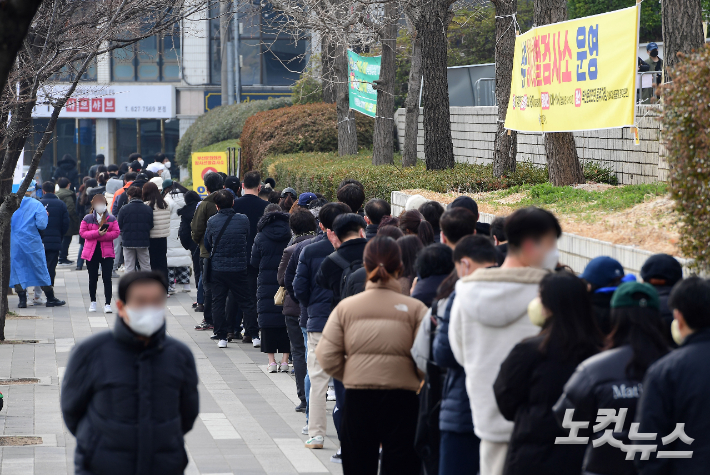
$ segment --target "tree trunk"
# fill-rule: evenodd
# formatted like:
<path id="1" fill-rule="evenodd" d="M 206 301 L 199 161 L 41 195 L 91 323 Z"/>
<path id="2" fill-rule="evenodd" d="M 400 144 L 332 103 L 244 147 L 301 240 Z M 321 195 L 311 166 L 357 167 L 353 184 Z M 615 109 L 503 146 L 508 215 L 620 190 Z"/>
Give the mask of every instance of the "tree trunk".
<path id="1" fill-rule="evenodd" d="M 548 158 L 548 171 L 549 181 L 555 186 L 564 186 L 581 183 L 585 182 L 583 171 L 577 156 L 573 133 L 547 133 L 545 136 L 545 151 Z M 550 157 L 556 158 L 550 161 Z"/>
<path id="2" fill-rule="evenodd" d="M 506 174 L 515 172 L 516 168 L 517 142 L 517 131 L 506 131 L 504 126 L 510 97 L 516 33 L 515 17 L 511 16 L 517 12 L 517 0 L 491 0 L 495 7 L 496 23 L 496 39 L 495 54 L 496 66 L 495 89 L 498 108 L 498 118 L 493 165 L 494 176 L 500 177 Z"/>
<path id="3" fill-rule="evenodd" d="M 340 156 L 351 155 L 357 154 L 358 149 L 357 144 L 357 136 L 355 122 L 354 113 L 349 107 L 348 69 L 347 50 L 345 46 L 338 46 L 336 50 L 335 62 L 336 90 L 336 97 L 338 140 L 338 152 Z"/>
<path id="4" fill-rule="evenodd" d="M 323 102 L 328 103 L 336 103 L 336 80 L 334 68 L 335 56 L 335 48 L 333 44 L 322 40 L 321 43 L 321 70 L 323 94 Z"/>
<path id="5" fill-rule="evenodd" d="M 417 164 L 418 140 L 418 122 L 420 109 L 419 104 L 419 99 L 421 87 L 422 69 L 422 53 L 421 38 L 415 29 L 412 40 L 412 46 L 411 63 L 408 84 L 408 93 L 405 102 L 405 135 L 402 162 L 402 166 L 414 166 Z"/>
<path id="6" fill-rule="evenodd" d="M 0 94 L 3 91 L 9 74 L 14 63 L 17 54 L 27 33 L 33 19 L 43 0 L 7 0 L 0 2 L 0 46 L 0 90 Z"/>
<path id="7" fill-rule="evenodd" d="M 424 74 L 424 92 L 423 96 L 424 116 L 423 122 L 424 132 L 424 148 L 427 170 L 434 170 L 451 168 L 455 165 L 451 129 L 447 74 L 447 41 L 446 32 L 450 19 L 449 2 L 445 0 L 430 0 L 422 5 L 422 13 L 417 23 L 417 30 L 422 39 L 422 59 Z"/>
<path id="8" fill-rule="evenodd" d="M 694 50 L 699 50 L 704 44 L 702 21 L 702 8 L 700 0 L 662 0 L 662 29 L 664 52 L 664 72 L 667 82 L 669 77 L 668 70 L 672 68 L 678 61 L 677 53 L 689 53 Z"/>
<path id="9" fill-rule="evenodd" d="M 394 2 L 389 1 L 384 4 L 384 14 L 383 18 L 386 23 L 383 27 L 380 41 L 382 46 L 380 75 L 378 80 L 373 83 L 377 93 L 376 115 L 373 138 L 373 156 L 372 161 L 373 165 L 394 164 L 394 99 L 396 60 L 395 55 L 397 33 L 398 29 L 397 20 L 398 7 Z"/>
<path id="10" fill-rule="evenodd" d="M 585 182 L 581 165 L 579 161 L 573 134 L 568 132 L 544 134 L 545 147 L 549 178 L 554 186 L 563 186 L 581 183 Z M 567 8 L 565 0 L 534 0 L 534 23 L 539 26 L 567 20 Z"/>

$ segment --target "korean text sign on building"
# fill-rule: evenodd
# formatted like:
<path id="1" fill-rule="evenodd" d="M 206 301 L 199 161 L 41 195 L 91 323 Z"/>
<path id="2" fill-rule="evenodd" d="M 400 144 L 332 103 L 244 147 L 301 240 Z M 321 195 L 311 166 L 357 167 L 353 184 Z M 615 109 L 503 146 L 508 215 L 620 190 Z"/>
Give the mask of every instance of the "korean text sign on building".
<path id="1" fill-rule="evenodd" d="M 209 193 L 206 189 L 204 182 L 205 175 L 211 172 L 221 172 L 228 173 L 227 152 L 200 152 L 192 154 L 192 168 L 193 188 L 202 198 L 206 197 Z"/>
<path id="2" fill-rule="evenodd" d="M 635 123 L 635 82 L 637 66 L 637 54 L 639 5 L 613 12 L 537 27 L 516 38 L 511 94 L 504 128 L 519 131 L 552 132 L 576 131 L 631 126 Z"/>
<path id="3" fill-rule="evenodd" d="M 373 81 L 379 80 L 381 61 L 381 56 L 371 57 L 361 56 L 351 51 L 348 51 L 348 64 L 349 108 L 372 117 L 376 116 L 377 93 L 372 86 Z"/>

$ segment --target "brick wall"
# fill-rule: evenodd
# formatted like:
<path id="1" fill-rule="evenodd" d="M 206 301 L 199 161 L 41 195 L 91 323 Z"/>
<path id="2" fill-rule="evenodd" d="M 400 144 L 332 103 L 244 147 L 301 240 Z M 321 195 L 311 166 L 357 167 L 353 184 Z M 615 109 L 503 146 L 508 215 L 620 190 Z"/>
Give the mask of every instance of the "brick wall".
<path id="1" fill-rule="evenodd" d="M 622 184 L 650 183 L 667 180 L 668 164 L 659 154 L 659 135 L 661 110 L 659 106 L 637 106 L 637 119 L 640 135 L 640 145 L 635 145 L 629 129 L 609 129 L 575 133 L 575 137 L 578 153 L 581 160 L 599 163 L 613 170 Z M 451 107 L 452 136 L 456 161 L 465 163 L 492 164 L 495 137 L 497 128 L 497 107 Z M 518 133 L 518 153 L 517 160 L 541 165 L 545 164 L 544 144 L 542 134 L 526 133 Z M 400 143 L 404 144 L 404 130 L 405 114 L 404 109 L 399 109 L 395 117 Z M 424 158 L 423 146 L 424 140 L 422 123 L 423 113 L 419 117 L 418 154 L 420 159 Z"/>

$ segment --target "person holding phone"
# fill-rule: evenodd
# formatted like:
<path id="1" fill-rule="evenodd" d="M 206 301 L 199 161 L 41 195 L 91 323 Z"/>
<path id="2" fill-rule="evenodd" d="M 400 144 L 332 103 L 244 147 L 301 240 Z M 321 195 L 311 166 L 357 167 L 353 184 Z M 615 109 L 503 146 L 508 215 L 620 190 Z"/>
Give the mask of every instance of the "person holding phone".
<path id="1" fill-rule="evenodd" d="M 104 313 L 112 313 L 111 303 L 112 295 L 112 271 L 115 255 L 113 241 L 121 234 L 116 218 L 107 211 L 107 199 L 99 193 L 92 198 L 90 212 L 83 219 L 80 226 L 80 235 L 85 241 L 81 258 L 86 261 L 89 277 L 89 291 L 91 302 L 88 312 L 97 312 L 96 293 L 99 275 L 99 267 L 101 267 L 105 298 Z"/>

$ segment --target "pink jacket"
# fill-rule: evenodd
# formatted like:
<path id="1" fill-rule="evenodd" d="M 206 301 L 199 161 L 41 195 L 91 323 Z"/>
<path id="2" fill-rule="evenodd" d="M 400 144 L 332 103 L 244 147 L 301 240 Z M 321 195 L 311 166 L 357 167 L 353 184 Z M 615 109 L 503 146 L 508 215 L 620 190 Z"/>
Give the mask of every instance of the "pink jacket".
<path id="1" fill-rule="evenodd" d="M 109 214 L 106 222 L 110 225 L 107 231 L 103 236 L 99 236 L 99 223 L 95 212 L 85 216 L 80 225 L 80 235 L 85 241 L 82 253 L 81 258 L 85 260 L 91 260 L 94 254 L 96 248 L 97 242 L 101 244 L 101 252 L 103 258 L 115 258 L 113 242 L 119 235 L 120 231 L 118 223 L 114 216 Z"/>

